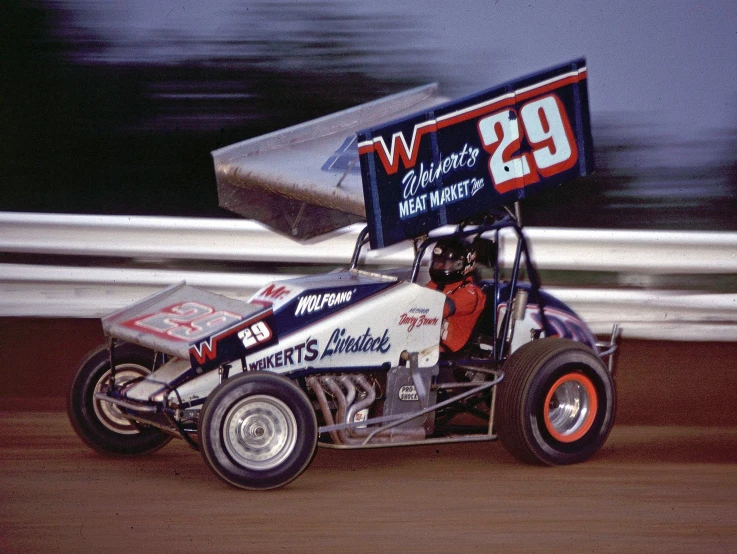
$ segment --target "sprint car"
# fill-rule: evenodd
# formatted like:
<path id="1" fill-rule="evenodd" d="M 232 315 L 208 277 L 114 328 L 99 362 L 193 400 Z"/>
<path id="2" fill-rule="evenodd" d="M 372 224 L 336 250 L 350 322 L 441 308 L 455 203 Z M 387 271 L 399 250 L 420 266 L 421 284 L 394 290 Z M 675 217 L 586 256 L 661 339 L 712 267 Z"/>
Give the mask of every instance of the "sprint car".
<path id="1" fill-rule="evenodd" d="M 617 328 L 608 343 L 598 343 L 586 324 L 569 307 L 542 290 L 519 218 L 509 205 L 541 185 L 557 184 L 591 170 L 583 59 L 459 101 L 443 104 L 420 116 L 414 114 L 357 134 L 354 155 L 359 156 L 368 225 L 359 235 L 349 267 L 329 273 L 267 283 L 246 302 L 178 283 L 102 319 L 108 343 L 88 355 L 80 364 L 69 391 L 68 411 L 73 427 L 85 443 L 101 453 L 126 456 L 152 453 L 177 436 L 199 451 L 208 467 L 225 482 L 243 489 L 270 489 L 286 485 L 308 468 L 318 445 L 339 450 L 438 443 L 500 440 L 513 456 L 525 462 L 552 466 L 586 461 L 603 445 L 613 425 L 616 401 L 614 381 Z M 427 249 L 444 236 L 472 241 L 489 277 L 478 282 L 487 295 L 483 311 L 465 348 L 453 354 L 440 349 L 445 294 L 421 285 Z M 362 263 L 367 249 L 379 249 L 406 239 L 414 241 L 415 255 L 412 267 L 369 271 Z M 511 233 L 518 240 L 514 261 L 502 263 L 499 246 L 501 233 Z M 224 174 L 240 179 L 233 156 L 222 162 Z M 343 186 L 352 168 L 346 168 L 339 184 Z"/>

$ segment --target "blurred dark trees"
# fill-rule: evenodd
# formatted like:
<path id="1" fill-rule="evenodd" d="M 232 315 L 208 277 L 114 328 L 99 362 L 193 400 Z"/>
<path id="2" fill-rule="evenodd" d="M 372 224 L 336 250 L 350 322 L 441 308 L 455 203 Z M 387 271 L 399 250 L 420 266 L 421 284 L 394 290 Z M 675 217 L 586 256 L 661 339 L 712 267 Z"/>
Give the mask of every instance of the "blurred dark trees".
<path id="1" fill-rule="evenodd" d="M 250 64 L 231 59 L 214 59 L 184 64 L 99 64 L 75 62 L 72 47 L 93 51 L 103 43 L 85 30 L 72 46 L 54 32 L 63 25 L 64 11 L 24 0 L 12 0 L 0 19 L 3 84 L 0 106 L 0 170 L 3 181 L 0 210 L 22 211 L 200 216 L 233 216 L 217 206 L 211 150 L 359 104 L 421 83 L 371 78 L 354 69 L 328 73 L 271 68 L 265 63 Z"/>
<path id="2" fill-rule="evenodd" d="M 0 210 L 23 211 L 200 216 L 233 216 L 217 207 L 211 150 L 425 83 L 421 77 L 377 77 L 362 72 L 360 65 L 331 59 L 337 52 L 351 60 L 376 59 L 376 52 L 351 51 L 353 33 L 359 32 L 362 22 L 356 21 L 337 38 L 313 33 L 298 39 L 259 45 L 275 57 L 244 61 L 235 56 L 184 63 L 138 64 L 106 64 L 75 61 L 75 48 L 84 48 L 88 53 L 103 52 L 104 42 L 86 30 L 60 35 L 57 29 L 71 26 L 59 4 L 20 0 L 5 2 L 0 23 L 0 169 L 2 180 Z M 650 137 L 623 117 L 607 118 L 593 113 L 596 173 L 523 201 L 525 224 L 570 227 L 692 229 L 737 229 L 737 131 L 714 138 L 711 144 L 682 144 L 672 137 Z M 715 161 L 694 163 L 687 155 L 674 154 L 682 163 L 657 166 L 655 153 L 712 149 Z M 329 71 L 307 71 L 289 63 L 279 64 L 278 55 L 295 60 L 306 53 L 317 58 L 328 52 Z"/>
<path id="3" fill-rule="evenodd" d="M 706 144 L 702 142 L 685 142 L 673 137 L 645 135 L 635 124 L 601 119 L 593 125 L 596 170 L 593 174 L 524 200 L 523 213 L 525 225 L 566 227 L 601 228 L 712 230 L 737 230 L 737 130 L 726 136 L 715 136 Z M 657 163 L 664 156 L 671 158 L 669 164 Z M 701 159 L 695 161 L 692 154 L 700 152 Z M 709 162 L 702 154 L 710 150 Z"/>

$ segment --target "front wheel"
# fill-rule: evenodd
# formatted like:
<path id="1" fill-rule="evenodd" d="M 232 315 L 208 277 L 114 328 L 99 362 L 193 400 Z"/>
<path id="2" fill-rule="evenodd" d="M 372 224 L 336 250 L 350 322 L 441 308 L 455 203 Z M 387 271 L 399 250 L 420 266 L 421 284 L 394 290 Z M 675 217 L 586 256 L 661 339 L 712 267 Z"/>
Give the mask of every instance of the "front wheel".
<path id="1" fill-rule="evenodd" d="M 550 465 L 561 465 L 581 462 L 593 455 L 605 442 L 613 425 L 615 413 L 615 389 L 613 381 L 603 362 L 589 347 L 574 341 L 551 337 L 527 343 L 514 352 L 503 366 L 505 377 L 498 390 L 499 400 L 496 419 L 499 438 L 507 450 L 522 462 Z"/>
<path id="2" fill-rule="evenodd" d="M 101 453 L 116 455 L 138 455 L 150 453 L 161 448 L 171 440 L 172 436 L 156 428 L 136 424 L 125 416 L 115 405 L 95 398 L 95 394 L 101 391 L 108 381 L 111 375 L 109 352 L 106 346 L 102 346 L 91 352 L 83 361 L 78 368 L 68 395 L 67 409 L 70 421 L 76 432 L 88 446 Z M 121 385 L 133 379 L 144 377 L 153 371 L 154 359 L 153 351 L 131 343 L 124 343 L 115 347 L 115 385 Z"/>
<path id="3" fill-rule="evenodd" d="M 210 395 L 203 408 L 203 414 L 198 431 L 200 448 L 204 460 L 217 476 L 234 486 L 245 489 L 270 489 L 284 486 L 300 475 L 313 459 L 317 444 L 317 422 L 314 410 L 305 393 L 287 378 L 267 373 L 249 373 L 236 376 L 221 383 Z"/>

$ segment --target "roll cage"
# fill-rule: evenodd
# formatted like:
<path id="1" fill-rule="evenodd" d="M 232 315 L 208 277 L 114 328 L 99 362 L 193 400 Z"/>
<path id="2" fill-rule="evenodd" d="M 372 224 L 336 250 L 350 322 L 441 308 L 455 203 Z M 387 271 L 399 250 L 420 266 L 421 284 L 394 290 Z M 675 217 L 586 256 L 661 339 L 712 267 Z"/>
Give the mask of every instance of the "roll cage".
<path id="1" fill-rule="evenodd" d="M 484 360 L 497 366 L 503 362 L 509 353 L 514 320 L 524 316 L 524 309 L 528 298 L 538 305 L 539 318 L 542 324 L 541 335 L 546 337 L 555 333 L 546 320 L 544 297 L 539 293 L 540 285 L 540 277 L 530 255 L 527 241 L 518 217 L 508 211 L 486 216 L 482 221 L 462 223 L 458 225 L 450 232 L 440 232 L 414 239 L 415 255 L 409 279 L 413 284 L 417 282 L 423 257 L 428 247 L 444 238 L 462 238 L 475 237 L 474 244 L 478 254 L 481 249 L 477 263 L 482 263 L 493 270 L 493 285 L 486 285 L 487 293 L 487 305 L 484 312 L 490 314 L 490 328 L 498 331 L 489 344 L 491 355 Z M 501 268 L 498 245 L 501 231 L 510 228 L 518 239 L 508 287 L 509 296 L 501 299 L 500 290 L 500 278 Z M 357 269 L 362 249 L 369 241 L 369 230 L 366 226 L 358 236 L 351 263 L 351 269 Z M 505 311 L 501 326 L 496 325 L 499 304 L 512 301 L 512 308 Z M 520 276 L 523 267 L 531 284 L 523 288 L 519 286 Z M 493 240 L 482 237 L 493 233 Z M 475 329 L 473 335 L 478 335 L 478 329 Z"/>
<path id="2" fill-rule="evenodd" d="M 485 286 L 488 301 L 492 302 L 494 306 L 486 305 L 484 312 L 489 314 L 491 329 L 498 330 L 490 342 L 491 354 L 486 361 L 497 367 L 506 359 L 510 352 L 514 320 L 524 317 L 524 309 L 528 298 L 537 305 L 541 325 L 540 336 L 550 336 L 555 334 L 546 317 L 544 296 L 540 292 L 541 280 L 536 267 L 531 258 L 528 243 L 518 214 L 505 207 L 504 210 L 484 216 L 482 220 L 474 222 L 462 222 L 450 232 L 440 232 L 416 238 L 414 242 L 415 255 L 409 279 L 413 284 L 417 282 L 423 257 L 428 247 L 444 238 L 461 238 L 476 237 L 474 243 L 477 253 L 477 263 L 482 263 L 493 270 L 493 284 Z M 500 281 L 501 266 L 499 254 L 500 234 L 505 229 L 511 229 L 518 239 L 508 287 L 508 296 L 501 298 Z M 609 342 L 596 342 L 597 354 L 603 359 L 608 358 L 609 373 L 615 372 L 615 354 L 620 331 L 619 326 L 614 324 Z M 369 230 L 366 226 L 358 236 L 351 262 L 351 269 L 357 269 L 362 249 L 369 241 Z M 501 326 L 496 325 L 499 305 L 507 301 L 513 306 L 505 312 Z M 526 271 L 530 286 L 519 287 L 521 269 Z M 493 239 L 489 240 L 482 236 L 493 234 Z M 475 329 L 472 336 L 478 336 L 479 329 Z"/>

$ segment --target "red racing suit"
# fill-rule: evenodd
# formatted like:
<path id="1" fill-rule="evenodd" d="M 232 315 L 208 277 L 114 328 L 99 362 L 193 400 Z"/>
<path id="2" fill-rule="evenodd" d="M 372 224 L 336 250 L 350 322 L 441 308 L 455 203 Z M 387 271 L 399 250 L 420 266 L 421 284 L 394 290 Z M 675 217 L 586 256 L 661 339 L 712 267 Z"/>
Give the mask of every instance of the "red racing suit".
<path id="1" fill-rule="evenodd" d="M 447 294 L 443 316 L 443 325 L 441 337 L 441 351 L 446 350 L 456 352 L 465 346 L 469 339 L 478 319 L 484 308 L 486 300 L 486 296 L 482 289 L 476 285 L 472 277 L 468 276 L 464 279 L 453 283 L 439 284 L 432 282 L 428 283 L 427 287 Z"/>

